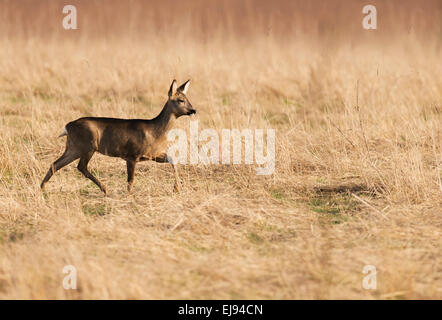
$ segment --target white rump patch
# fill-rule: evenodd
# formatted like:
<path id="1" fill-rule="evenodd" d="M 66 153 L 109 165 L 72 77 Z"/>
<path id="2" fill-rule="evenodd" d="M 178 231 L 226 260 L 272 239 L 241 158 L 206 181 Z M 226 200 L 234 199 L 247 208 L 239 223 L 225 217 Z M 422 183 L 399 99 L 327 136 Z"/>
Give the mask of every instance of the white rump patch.
<path id="1" fill-rule="evenodd" d="M 69 135 L 68 134 L 67 129 L 66 131 L 66 127 L 65 127 L 63 132 L 57 137 L 61 137 Z"/>

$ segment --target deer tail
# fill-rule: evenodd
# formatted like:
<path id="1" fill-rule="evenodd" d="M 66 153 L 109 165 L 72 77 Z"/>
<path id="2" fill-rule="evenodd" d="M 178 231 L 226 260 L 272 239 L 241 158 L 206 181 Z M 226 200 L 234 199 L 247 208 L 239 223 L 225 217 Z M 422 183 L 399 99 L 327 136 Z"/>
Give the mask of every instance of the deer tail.
<path id="1" fill-rule="evenodd" d="M 66 127 L 65 127 L 63 132 L 57 137 L 59 138 L 65 136 L 69 135 L 68 134 Z"/>

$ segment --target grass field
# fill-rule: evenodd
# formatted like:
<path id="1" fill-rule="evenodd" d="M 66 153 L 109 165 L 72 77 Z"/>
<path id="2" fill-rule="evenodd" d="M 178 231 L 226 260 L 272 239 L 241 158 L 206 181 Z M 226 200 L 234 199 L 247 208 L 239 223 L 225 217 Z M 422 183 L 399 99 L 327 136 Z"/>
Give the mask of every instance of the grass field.
<path id="1" fill-rule="evenodd" d="M 303 6 L 301 1 L 264 2 L 198 1 L 176 4 L 171 1 L 131 2 L 126 6 L 116 2 L 72 1 L 78 8 L 79 30 L 63 30 L 61 26 L 63 2 L 38 1 L 39 8 L 30 17 L 31 1 L 0 1 L 0 59 L 0 298 L 25 299 L 129 299 L 332 299 L 433 299 L 442 297 L 442 183 L 441 178 L 442 140 L 442 5 L 436 0 L 421 4 L 405 1 L 371 1 L 378 6 L 378 30 L 365 31 L 361 26 L 363 1 L 313 1 Z M 168 87 L 174 77 L 180 82 L 192 78 L 188 96 L 197 112 L 200 128 L 276 129 L 276 170 L 272 176 L 257 176 L 254 165 L 189 165 L 180 167 L 183 190 L 173 193 L 173 171 L 166 165 L 145 162 L 138 165 L 132 194 L 126 193 L 126 168 L 123 160 L 95 154 L 89 168 L 108 187 L 107 197 L 72 164 L 53 175 L 43 194 L 38 186 L 51 163 L 63 152 L 66 138 L 57 138 L 66 123 L 83 116 L 102 116 L 128 118 L 151 118 L 157 115 L 166 101 Z M 65 290 L 62 286 L 64 265 L 74 265 L 78 273 L 78 290 Z M 374 265 L 377 270 L 377 289 L 362 289 L 364 265 Z M 188 130 L 189 117 L 179 118 L 177 127 Z"/>

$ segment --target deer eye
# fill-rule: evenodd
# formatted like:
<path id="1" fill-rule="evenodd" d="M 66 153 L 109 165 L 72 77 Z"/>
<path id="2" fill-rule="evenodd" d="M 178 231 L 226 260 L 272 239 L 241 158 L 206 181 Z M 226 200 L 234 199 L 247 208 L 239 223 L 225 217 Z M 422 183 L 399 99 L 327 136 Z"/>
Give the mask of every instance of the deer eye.
<path id="1" fill-rule="evenodd" d="M 184 100 L 182 99 L 177 99 L 177 102 L 180 103 L 184 103 Z"/>

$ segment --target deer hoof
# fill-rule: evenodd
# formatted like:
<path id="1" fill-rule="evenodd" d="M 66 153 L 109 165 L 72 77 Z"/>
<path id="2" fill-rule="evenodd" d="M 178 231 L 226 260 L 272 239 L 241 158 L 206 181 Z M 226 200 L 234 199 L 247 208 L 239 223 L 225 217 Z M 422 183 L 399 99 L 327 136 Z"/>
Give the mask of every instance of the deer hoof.
<path id="1" fill-rule="evenodd" d="M 173 192 L 177 192 L 176 193 L 181 191 L 181 188 L 178 183 L 175 183 L 174 185 Z"/>

